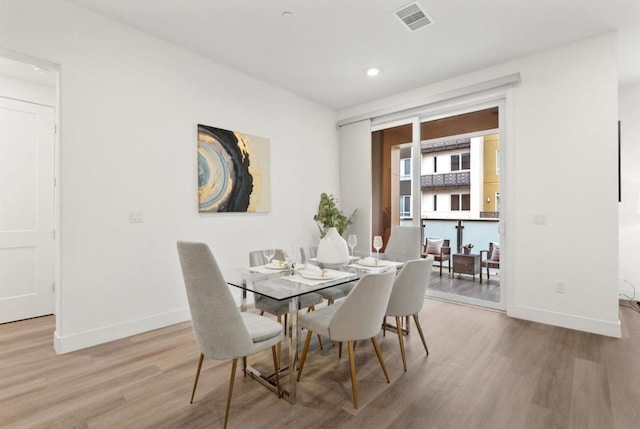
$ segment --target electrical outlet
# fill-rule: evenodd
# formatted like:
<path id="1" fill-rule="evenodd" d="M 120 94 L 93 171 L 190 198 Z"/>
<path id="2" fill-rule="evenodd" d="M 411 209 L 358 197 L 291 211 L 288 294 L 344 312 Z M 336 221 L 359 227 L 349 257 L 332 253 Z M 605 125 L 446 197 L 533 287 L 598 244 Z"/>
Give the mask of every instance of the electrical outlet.
<path id="1" fill-rule="evenodd" d="M 566 283 L 562 281 L 556 281 L 555 284 L 555 289 L 556 293 L 563 294 L 566 292 Z"/>

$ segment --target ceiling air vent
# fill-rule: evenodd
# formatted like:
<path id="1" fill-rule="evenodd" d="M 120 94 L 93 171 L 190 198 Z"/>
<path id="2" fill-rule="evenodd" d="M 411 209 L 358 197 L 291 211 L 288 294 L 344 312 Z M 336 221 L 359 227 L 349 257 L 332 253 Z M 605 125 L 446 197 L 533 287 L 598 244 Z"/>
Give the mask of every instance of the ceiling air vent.
<path id="1" fill-rule="evenodd" d="M 394 13 L 410 31 L 414 31 L 433 23 L 433 19 L 418 2 L 413 2 L 394 12 Z"/>

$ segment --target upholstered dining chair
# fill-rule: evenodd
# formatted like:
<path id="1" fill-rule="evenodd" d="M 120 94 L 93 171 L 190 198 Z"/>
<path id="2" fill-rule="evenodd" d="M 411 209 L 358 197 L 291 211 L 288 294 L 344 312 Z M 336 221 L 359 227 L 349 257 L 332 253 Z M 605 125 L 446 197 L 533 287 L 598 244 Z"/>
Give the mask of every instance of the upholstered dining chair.
<path id="1" fill-rule="evenodd" d="M 393 227 L 386 247 L 384 253 L 384 259 L 402 262 L 414 259 L 418 259 L 420 257 L 421 245 L 421 235 L 419 226 L 402 226 L 398 225 Z"/>
<path id="2" fill-rule="evenodd" d="M 442 239 L 428 238 L 425 240 L 425 244 L 423 248 L 422 257 L 425 258 L 430 255 L 434 256 L 434 261 L 437 261 L 439 264 L 440 273 L 440 277 L 442 277 L 442 271 L 443 263 L 447 261 L 449 274 L 451 271 L 451 258 L 450 239 Z"/>
<path id="3" fill-rule="evenodd" d="M 193 402 L 204 357 L 220 360 L 233 359 L 225 414 L 224 427 L 227 427 L 235 375 L 238 359 L 267 349 L 271 346 L 278 392 L 281 397 L 279 378 L 279 365 L 276 353 L 276 347 L 283 339 L 282 327 L 274 320 L 251 313 L 240 312 L 222 275 L 215 259 L 208 246 L 202 243 L 178 241 L 177 246 L 197 345 L 201 351 L 190 401 Z"/>
<path id="4" fill-rule="evenodd" d="M 275 316 L 278 322 L 281 322 L 284 315 L 284 327 L 288 326 L 287 318 L 289 310 L 289 300 L 280 301 L 275 299 L 263 296 L 258 294 L 254 294 L 255 309 L 260 310 L 260 316 L 266 312 Z M 315 309 L 315 305 L 319 304 L 323 301 L 323 297 L 317 293 L 308 293 L 299 297 L 299 309 L 306 308 L 310 311 Z M 261 250 L 251 251 L 249 255 L 250 263 L 250 267 L 264 265 L 268 263 Z M 276 249 L 275 255 L 275 259 L 284 260 L 284 252 L 280 249 Z M 280 357 L 281 345 L 277 347 L 277 352 L 278 360 Z M 322 348 L 322 343 L 319 336 L 320 347 Z"/>
<path id="5" fill-rule="evenodd" d="M 332 305 L 337 300 L 345 297 L 352 289 L 355 283 L 349 283 L 321 290 L 316 292 L 326 300 L 328 305 Z M 307 263 L 317 256 L 317 246 L 300 247 L 301 261 L 303 263 Z"/>
<path id="6" fill-rule="evenodd" d="M 329 306 L 300 316 L 299 324 L 308 330 L 299 365 L 297 380 L 300 380 L 308 351 L 311 337 L 314 332 L 335 341 L 348 343 L 350 370 L 354 408 L 358 408 L 358 397 L 354 351 L 356 341 L 367 339 L 371 340 L 387 382 L 390 382 L 387 371 L 379 346 L 375 337 L 380 331 L 381 327 L 380 323 L 386 310 L 395 275 L 395 269 L 384 272 L 365 275 L 358 281 L 349 295 L 338 305 Z"/>
<path id="7" fill-rule="evenodd" d="M 500 243 L 490 242 L 489 245 L 489 249 L 480 251 L 481 261 L 481 267 L 486 268 L 487 281 L 489 283 L 490 269 L 500 269 Z"/>
<path id="8" fill-rule="evenodd" d="M 407 261 L 396 277 L 385 315 L 385 317 L 395 317 L 404 371 L 407 371 L 406 357 L 404 343 L 401 321 L 402 317 L 413 316 L 414 320 L 427 355 L 429 352 L 419 320 L 419 313 L 424 303 L 426 290 L 429 285 L 431 277 L 431 270 L 434 259 L 431 255 L 423 259 L 419 259 Z"/>

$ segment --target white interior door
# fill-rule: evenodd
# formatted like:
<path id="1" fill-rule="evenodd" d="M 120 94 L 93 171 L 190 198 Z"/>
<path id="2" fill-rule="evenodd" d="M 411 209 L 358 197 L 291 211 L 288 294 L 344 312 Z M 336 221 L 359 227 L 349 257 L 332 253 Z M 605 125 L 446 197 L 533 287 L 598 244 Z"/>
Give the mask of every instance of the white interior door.
<path id="1" fill-rule="evenodd" d="M 0 97 L 0 323 L 40 316 L 53 313 L 54 303 L 53 283 L 54 277 L 54 108 Z"/>

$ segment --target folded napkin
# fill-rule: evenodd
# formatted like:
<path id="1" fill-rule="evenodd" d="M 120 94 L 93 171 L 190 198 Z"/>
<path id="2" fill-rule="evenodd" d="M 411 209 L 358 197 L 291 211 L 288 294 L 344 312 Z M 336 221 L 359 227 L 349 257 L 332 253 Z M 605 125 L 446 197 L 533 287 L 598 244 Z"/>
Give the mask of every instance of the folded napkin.
<path id="1" fill-rule="evenodd" d="M 376 258 L 372 257 L 365 257 L 360 259 L 360 261 L 367 265 L 378 265 L 380 261 Z M 380 265 L 382 265 L 381 263 Z"/>
<path id="2" fill-rule="evenodd" d="M 288 264 L 284 261 L 276 259 L 272 259 L 271 262 L 272 265 L 280 267 L 284 267 L 283 268 L 288 266 Z"/>
<path id="3" fill-rule="evenodd" d="M 322 269 L 319 267 L 315 265 L 311 264 L 305 264 L 305 265 L 301 271 L 309 275 L 319 276 L 323 277 L 327 275 L 327 271 L 326 269 Z"/>

